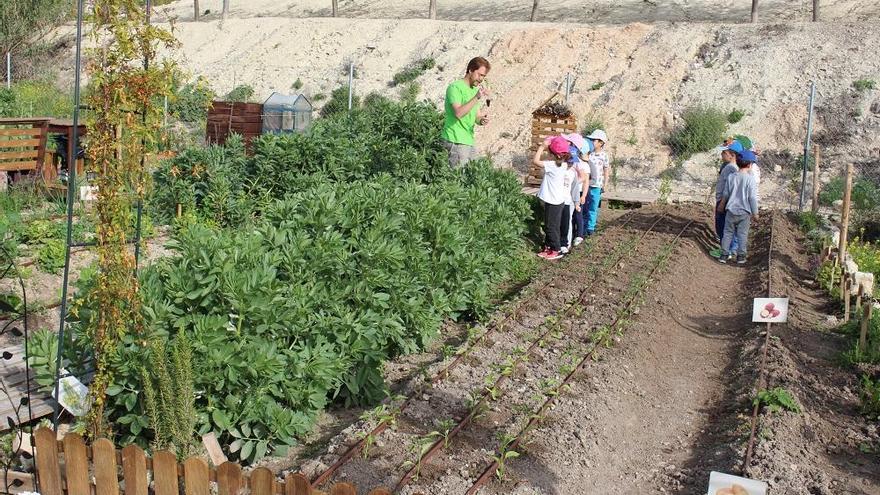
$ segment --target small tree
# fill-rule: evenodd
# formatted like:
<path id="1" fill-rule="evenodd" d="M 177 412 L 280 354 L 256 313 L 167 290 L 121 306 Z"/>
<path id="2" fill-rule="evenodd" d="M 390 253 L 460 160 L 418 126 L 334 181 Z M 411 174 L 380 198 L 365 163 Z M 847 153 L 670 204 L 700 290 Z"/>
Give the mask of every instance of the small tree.
<path id="1" fill-rule="evenodd" d="M 200 13 L 199 0 L 194 0 L 194 21 L 198 22 L 200 19 Z"/>

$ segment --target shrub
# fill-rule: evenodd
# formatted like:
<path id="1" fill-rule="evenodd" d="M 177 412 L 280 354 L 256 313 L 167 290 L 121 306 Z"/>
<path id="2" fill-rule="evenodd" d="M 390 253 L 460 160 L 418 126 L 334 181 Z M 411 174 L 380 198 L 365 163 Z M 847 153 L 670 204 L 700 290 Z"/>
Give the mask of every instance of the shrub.
<path id="1" fill-rule="evenodd" d="M 861 413 L 872 419 L 880 419 L 880 380 L 872 380 L 868 374 L 862 376 L 860 393 L 861 405 Z"/>
<path id="2" fill-rule="evenodd" d="M 728 114 L 727 118 L 727 122 L 731 124 L 735 124 L 741 121 L 745 114 L 745 110 L 735 109 Z"/>
<path id="3" fill-rule="evenodd" d="M 421 90 L 419 83 L 415 81 L 411 81 L 401 88 L 400 99 L 405 102 L 415 102 Z"/>
<path id="4" fill-rule="evenodd" d="M 231 102 L 251 102 L 255 92 L 252 86 L 248 85 L 238 85 L 227 94 L 224 99 Z"/>
<path id="5" fill-rule="evenodd" d="M 876 85 L 875 81 L 872 79 L 863 78 L 853 82 L 853 88 L 861 92 L 875 89 Z"/>
<path id="6" fill-rule="evenodd" d="M 696 153 L 705 152 L 710 150 L 721 142 L 727 129 L 727 116 L 716 108 L 704 106 L 688 108 L 682 115 L 682 123 L 668 138 L 666 142 L 672 149 L 674 154 L 682 159 L 686 159 Z"/>
<path id="7" fill-rule="evenodd" d="M 25 117 L 44 116 L 62 118 L 72 116 L 73 100 L 71 95 L 60 90 L 51 83 L 38 81 L 22 81 L 13 85 L 10 90 L 4 89 L 0 90 L 0 117 Z"/>
<path id="8" fill-rule="evenodd" d="M 422 58 L 408 65 L 403 69 L 394 75 L 392 79 L 392 85 L 396 86 L 415 81 L 419 77 L 427 71 L 434 68 L 436 64 L 435 60 L 432 58 Z"/>
<path id="9" fill-rule="evenodd" d="M 597 115 L 590 113 L 584 117 L 584 122 L 582 130 L 582 135 L 585 137 L 592 133 L 594 131 L 598 129 L 606 129 L 603 120 Z"/>
<path id="10" fill-rule="evenodd" d="M 297 78 L 291 86 L 292 90 L 298 91 L 303 87 L 303 83 L 300 78 Z"/>
<path id="11" fill-rule="evenodd" d="M 867 179 L 860 178 L 854 181 L 851 193 L 851 203 L 854 210 L 868 211 L 880 208 L 880 188 L 873 182 Z M 837 176 L 822 187 L 819 196 L 819 200 L 822 205 L 831 206 L 835 201 L 843 199 L 845 186 L 845 178 Z"/>
<path id="12" fill-rule="evenodd" d="M 216 95 L 206 80 L 201 77 L 194 81 L 187 83 L 181 87 L 176 80 L 173 86 L 173 90 L 175 97 L 169 101 L 169 112 L 174 116 L 180 120 L 187 123 L 199 123 L 205 120 L 207 116 L 207 111 Z"/>
<path id="13" fill-rule="evenodd" d="M 346 84 L 335 89 L 331 92 L 329 101 L 322 107 L 320 114 L 323 117 L 328 117 L 333 115 L 347 112 L 348 110 L 349 87 Z M 355 93 L 352 97 L 352 109 L 357 109 L 360 105 L 360 98 Z"/>
<path id="14" fill-rule="evenodd" d="M 810 211 L 804 211 L 798 214 L 798 223 L 802 232 L 807 233 L 823 227 L 825 222 L 821 216 Z"/>
<path id="15" fill-rule="evenodd" d="M 753 404 L 756 406 L 760 405 L 772 413 L 786 410 L 797 413 L 800 413 L 800 408 L 791 392 L 781 387 L 777 387 L 769 390 L 760 390 L 757 395 L 753 400 Z"/>

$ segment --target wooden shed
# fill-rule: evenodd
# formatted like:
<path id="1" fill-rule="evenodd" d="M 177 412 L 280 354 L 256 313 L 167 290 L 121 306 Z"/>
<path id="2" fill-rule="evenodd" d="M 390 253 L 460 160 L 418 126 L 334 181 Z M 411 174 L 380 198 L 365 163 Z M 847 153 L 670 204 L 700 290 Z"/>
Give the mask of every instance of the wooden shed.
<path id="1" fill-rule="evenodd" d="M 246 147 L 250 150 L 252 141 L 260 136 L 262 131 L 262 121 L 263 105 L 258 103 L 249 103 L 214 101 L 208 113 L 206 136 L 208 143 L 223 144 L 232 133 L 240 134 L 244 139 Z"/>

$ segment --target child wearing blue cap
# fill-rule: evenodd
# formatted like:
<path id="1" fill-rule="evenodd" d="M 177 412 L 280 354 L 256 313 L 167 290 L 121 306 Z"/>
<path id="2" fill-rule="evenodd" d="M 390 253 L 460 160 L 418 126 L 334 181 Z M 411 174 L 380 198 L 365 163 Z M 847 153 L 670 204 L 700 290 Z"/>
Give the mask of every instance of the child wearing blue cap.
<path id="1" fill-rule="evenodd" d="M 725 225 L 721 248 L 721 255 L 717 260 L 724 265 L 732 253 L 731 246 L 735 237 L 738 242 L 736 261 L 739 265 L 745 264 L 747 258 L 748 236 L 751 220 L 758 220 L 758 208 L 757 187 L 754 176 L 750 172 L 750 167 L 756 160 L 755 154 L 749 150 L 744 150 L 736 154 L 737 172 L 728 176 L 721 200 L 715 211 L 725 212 Z"/>
<path id="2" fill-rule="evenodd" d="M 724 191 L 727 185 L 727 180 L 730 175 L 735 173 L 739 170 L 736 161 L 737 153 L 744 151 L 743 146 L 739 142 L 734 140 L 721 147 L 721 156 L 722 164 L 719 170 L 719 175 L 715 190 L 716 207 L 715 216 L 715 229 L 718 240 L 719 247 L 710 251 L 710 255 L 716 258 L 720 257 L 722 253 L 721 246 L 725 226 L 726 210 L 719 210 L 718 207 L 722 200 Z M 737 239 L 734 237 L 731 251 L 736 251 L 737 247 Z"/>

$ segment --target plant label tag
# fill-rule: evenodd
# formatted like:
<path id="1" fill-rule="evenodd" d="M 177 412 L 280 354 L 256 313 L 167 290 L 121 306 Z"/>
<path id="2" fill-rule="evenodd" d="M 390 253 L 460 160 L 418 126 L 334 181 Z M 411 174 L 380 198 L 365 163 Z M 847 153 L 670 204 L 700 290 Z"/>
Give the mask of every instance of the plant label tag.
<path id="1" fill-rule="evenodd" d="M 782 323 L 787 321 L 789 298 L 755 298 L 753 305 L 753 315 L 752 322 Z"/>
<path id="2" fill-rule="evenodd" d="M 98 190 L 98 186 L 82 186 L 80 189 L 80 197 L 81 201 L 93 201 L 97 199 Z"/>
<path id="3" fill-rule="evenodd" d="M 53 386 L 52 395 L 65 410 L 78 417 L 83 416 L 88 413 L 90 406 L 88 399 L 88 388 L 83 384 L 74 376 L 65 376 L 59 380 L 59 388 L 60 398 L 55 397 L 55 390 Z M 61 375 L 67 375 L 68 372 L 62 368 Z"/>
<path id="4" fill-rule="evenodd" d="M 709 485 L 707 495 L 766 495 L 768 488 L 767 483 L 760 481 L 735 476 L 723 473 L 712 471 L 710 475 Z"/>

